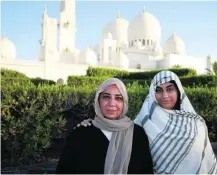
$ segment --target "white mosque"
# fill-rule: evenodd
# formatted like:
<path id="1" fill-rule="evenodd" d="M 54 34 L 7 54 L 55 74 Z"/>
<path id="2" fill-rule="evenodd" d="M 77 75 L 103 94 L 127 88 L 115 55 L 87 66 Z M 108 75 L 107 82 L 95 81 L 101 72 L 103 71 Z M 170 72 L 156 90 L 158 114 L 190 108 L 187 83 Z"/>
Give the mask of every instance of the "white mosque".
<path id="1" fill-rule="evenodd" d="M 198 57 L 188 56 L 185 51 L 185 46 L 184 42 L 179 36 L 174 33 L 168 39 L 161 48 L 161 26 L 158 20 L 151 14 L 144 9 L 130 22 L 121 17 L 119 12 L 115 20 L 106 25 L 102 32 L 101 39 L 96 47 L 92 48 L 86 47 L 81 53 L 75 46 L 76 21 L 75 10 L 75 0 L 62 0 L 60 3 L 60 21 L 54 18 L 48 17 L 46 6 L 42 17 L 42 37 L 40 41 L 40 49 L 38 59 L 34 61 L 30 60 L 20 60 L 16 59 L 16 46 L 6 36 L 2 36 L 0 43 L 0 47 L 1 67 L 16 70 L 24 73 L 30 77 L 38 77 L 47 79 L 51 79 L 57 82 L 60 81 L 66 82 L 68 75 L 85 75 L 88 66 L 116 68 L 131 71 L 151 70 L 155 69 L 172 67 L 175 65 L 179 65 L 182 67 L 187 67 L 196 69 L 199 74 L 206 73 L 206 69 L 211 69 L 212 57 Z M 59 34 L 57 39 L 57 34 Z"/>

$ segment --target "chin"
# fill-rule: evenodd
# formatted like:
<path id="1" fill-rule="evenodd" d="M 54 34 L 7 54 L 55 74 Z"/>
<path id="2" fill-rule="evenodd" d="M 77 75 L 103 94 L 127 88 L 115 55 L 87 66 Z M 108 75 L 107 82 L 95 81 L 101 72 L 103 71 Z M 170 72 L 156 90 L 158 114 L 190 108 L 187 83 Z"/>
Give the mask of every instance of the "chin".
<path id="1" fill-rule="evenodd" d="M 111 115 L 108 115 L 104 117 L 111 120 L 114 120 L 118 118 L 118 116 Z"/>
<path id="2" fill-rule="evenodd" d="M 165 109 L 170 110 L 173 108 L 170 106 L 161 106 Z"/>

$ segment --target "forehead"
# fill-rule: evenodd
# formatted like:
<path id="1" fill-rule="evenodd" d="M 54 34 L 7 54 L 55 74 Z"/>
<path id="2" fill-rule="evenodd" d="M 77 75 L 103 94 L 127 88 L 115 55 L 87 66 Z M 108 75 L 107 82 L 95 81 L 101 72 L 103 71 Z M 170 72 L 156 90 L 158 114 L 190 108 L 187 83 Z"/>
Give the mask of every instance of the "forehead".
<path id="1" fill-rule="evenodd" d="M 121 93 L 118 87 L 114 84 L 109 86 L 101 93 L 115 94 L 121 94 Z"/>
<path id="2" fill-rule="evenodd" d="M 167 82 L 162 84 L 158 87 L 165 88 L 169 86 L 174 85 L 174 84 L 170 82 Z"/>

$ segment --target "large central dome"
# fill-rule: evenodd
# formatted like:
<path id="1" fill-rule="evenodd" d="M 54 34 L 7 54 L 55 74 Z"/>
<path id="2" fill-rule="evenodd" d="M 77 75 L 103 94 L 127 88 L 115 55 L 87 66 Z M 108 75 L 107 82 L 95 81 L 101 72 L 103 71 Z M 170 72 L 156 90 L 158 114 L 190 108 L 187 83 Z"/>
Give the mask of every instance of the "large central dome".
<path id="1" fill-rule="evenodd" d="M 14 60 L 16 59 L 16 50 L 15 46 L 13 42 L 9 40 L 8 39 L 6 36 L 2 36 L 1 40 L 0 41 L 0 58 L 6 60 L 10 59 L 11 61 L 11 59 Z"/>
<path id="2" fill-rule="evenodd" d="M 154 42 L 160 43 L 161 33 L 161 27 L 159 21 L 151 14 L 145 11 L 145 9 L 143 9 L 143 12 L 132 20 L 129 25 L 128 30 L 128 38 L 129 42 L 133 42 L 136 40 L 141 40 L 139 41 L 146 40 L 146 41 L 149 40 L 151 44 L 152 43 L 156 43 Z"/>
<path id="3" fill-rule="evenodd" d="M 119 46 L 128 45 L 127 33 L 128 25 L 129 25 L 128 21 L 120 17 L 120 13 L 119 12 L 117 17 L 116 17 L 115 21 L 114 21 L 110 23 L 104 28 L 103 33 L 103 38 L 109 34 L 107 33 L 111 33 L 112 34 L 112 38 L 118 42 Z"/>

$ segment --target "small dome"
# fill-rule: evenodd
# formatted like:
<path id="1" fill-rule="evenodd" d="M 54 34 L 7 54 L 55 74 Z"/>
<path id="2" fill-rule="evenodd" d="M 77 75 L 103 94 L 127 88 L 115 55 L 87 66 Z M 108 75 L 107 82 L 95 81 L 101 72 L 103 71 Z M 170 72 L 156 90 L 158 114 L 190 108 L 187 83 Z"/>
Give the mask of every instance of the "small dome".
<path id="1" fill-rule="evenodd" d="M 129 42 L 140 39 L 149 39 L 155 41 L 160 42 L 161 34 L 161 27 L 159 21 L 151 14 L 145 11 L 145 8 L 142 13 L 135 17 L 130 23 L 128 29 L 128 38 Z"/>
<path id="2" fill-rule="evenodd" d="M 96 66 L 97 64 L 97 58 L 96 54 L 91 48 L 87 47 L 86 47 L 84 51 L 80 54 L 80 59 L 81 63 L 87 64 L 92 66 Z"/>
<path id="3" fill-rule="evenodd" d="M 185 45 L 183 40 L 178 36 L 174 33 L 165 43 L 163 49 L 164 54 L 176 54 L 185 55 Z"/>
<path id="4" fill-rule="evenodd" d="M 8 39 L 6 36 L 2 36 L 0 43 L 0 55 L 1 59 L 8 60 L 8 59 L 12 60 L 10 59 L 15 60 L 16 58 L 16 50 L 15 46 L 13 42 L 9 40 Z"/>
<path id="5" fill-rule="evenodd" d="M 111 33 L 114 40 L 117 40 L 117 42 L 120 46 L 124 45 L 122 46 L 128 45 L 128 41 L 127 34 L 129 22 L 126 20 L 120 17 L 120 13 L 119 12 L 115 20 L 112 22 L 106 25 L 106 26 L 103 31 L 103 38 L 109 34 L 107 33 Z"/>

